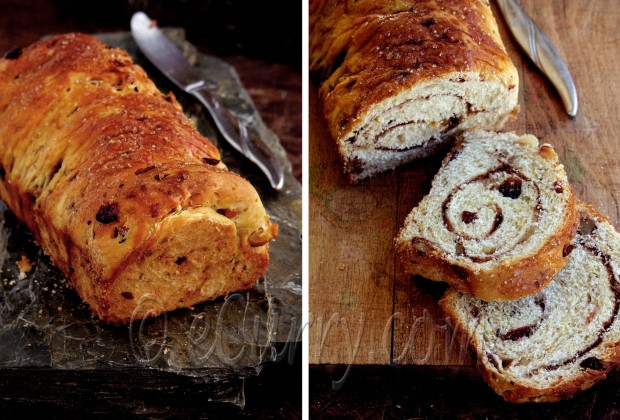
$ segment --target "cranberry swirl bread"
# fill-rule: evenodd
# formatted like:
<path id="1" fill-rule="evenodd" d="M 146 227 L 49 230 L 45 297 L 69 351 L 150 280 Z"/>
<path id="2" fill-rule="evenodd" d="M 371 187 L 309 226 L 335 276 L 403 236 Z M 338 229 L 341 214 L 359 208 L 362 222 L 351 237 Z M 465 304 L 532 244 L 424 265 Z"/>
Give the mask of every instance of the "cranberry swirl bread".
<path id="1" fill-rule="evenodd" d="M 449 288 L 439 303 L 452 321 L 454 328 L 464 332 L 477 357 L 479 367 L 485 379 L 496 392 L 511 402 L 549 402 L 567 398 L 605 378 L 607 373 L 620 363 L 620 320 L 618 314 L 620 303 L 620 236 L 608 222 L 589 206 L 580 205 L 581 223 L 573 246 L 568 249 L 568 262 L 547 288 L 535 295 L 509 302 L 485 302 Z"/>
<path id="2" fill-rule="evenodd" d="M 265 272 L 269 260 L 268 243 L 277 235 L 277 225 L 272 225 L 254 188 L 244 179 L 226 169 L 216 148 L 194 128 L 173 96 L 160 93 L 141 68 L 133 63 L 126 52 L 108 46 L 92 37 L 81 34 L 66 34 L 10 51 L 0 63 L 0 197 L 32 231 L 43 250 L 64 274 L 100 319 L 113 323 L 123 323 L 194 304 L 249 287 Z"/>
<path id="3" fill-rule="evenodd" d="M 544 288 L 566 263 L 565 249 L 572 241 L 578 222 L 577 205 L 564 171 L 553 148 L 547 144 L 540 145 L 537 139 L 530 135 L 519 136 L 514 133 L 498 133 L 474 131 L 465 134 L 446 158 L 434 180 L 430 192 L 409 214 L 396 240 L 396 249 L 405 271 L 433 280 L 446 282 L 456 289 L 487 301 L 515 299 L 535 293 Z"/>
<path id="4" fill-rule="evenodd" d="M 310 0 L 310 70 L 316 74 L 319 84 L 319 94 L 328 127 L 339 148 L 345 171 L 353 182 L 396 167 L 415 158 L 426 156 L 441 145 L 448 136 L 465 130 L 478 129 L 497 130 L 518 111 L 518 74 L 504 48 L 488 0 L 409 0 L 395 2 L 384 0 Z"/>

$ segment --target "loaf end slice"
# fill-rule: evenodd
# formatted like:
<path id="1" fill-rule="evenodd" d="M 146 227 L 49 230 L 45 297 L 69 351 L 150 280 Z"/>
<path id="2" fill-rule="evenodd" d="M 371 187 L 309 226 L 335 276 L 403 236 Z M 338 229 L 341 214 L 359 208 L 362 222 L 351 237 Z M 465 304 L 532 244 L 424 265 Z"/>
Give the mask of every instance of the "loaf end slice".
<path id="1" fill-rule="evenodd" d="M 433 181 L 431 191 L 409 214 L 396 240 L 396 251 L 406 273 L 448 283 L 455 289 L 487 301 L 510 300 L 533 294 L 545 287 L 566 263 L 566 249 L 571 243 L 578 224 L 577 205 L 563 168 L 553 148 L 547 144 L 540 145 L 534 136 L 477 131 L 466 133 L 444 160 L 441 168 Z"/>
<path id="2" fill-rule="evenodd" d="M 581 219 L 580 226 L 566 265 L 548 287 L 535 295 L 509 302 L 485 302 L 452 289 L 446 292 L 440 303 L 455 329 L 464 332 L 476 354 L 478 365 L 486 381 L 497 393 L 509 402 L 551 402 L 568 398 L 601 380 L 620 363 L 620 321 L 618 317 L 620 302 L 620 236 L 609 223 L 588 205 L 582 204 L 580 208 Z"/>

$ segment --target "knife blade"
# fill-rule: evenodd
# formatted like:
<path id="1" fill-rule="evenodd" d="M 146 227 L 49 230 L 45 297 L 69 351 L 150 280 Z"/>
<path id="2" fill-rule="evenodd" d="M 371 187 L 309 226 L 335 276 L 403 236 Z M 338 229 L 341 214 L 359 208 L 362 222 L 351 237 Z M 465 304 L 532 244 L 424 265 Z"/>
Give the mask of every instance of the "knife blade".
<path id="1" fill-rule="evenodd" d="M 578 110 L 578 100 L 576 88 L 567 66 L 558 51 L 546 35 L 530 17 L 516 0 L 497 0 L 501 12 L 509 28 L 517 42 L 535 64 L 553 84 L 561 98 L 569 116 L 575 117 Z"/>
<path id="2" fill-rule="evenodd" d="M 212 117 L 218 130 L 226 141 L 234 148 L 259 167 L 266 176 L 274 189 L 278 190 L 282 189 L 284 182 L 284 175 L 282 166 L 259 135 L 255 129 L 236 118 L 232 114 L 218 99 L 212 92 L 215 87 L 216 82 L 205 79 L 204 75 L 189 63 L 181 51 L 157 26 L 144 12 L 135 12 L 130 23 L 132 35 L 140 50 L 153 65 L 178 87 L 185 92 L 194 96 L 204 105 Z"/>

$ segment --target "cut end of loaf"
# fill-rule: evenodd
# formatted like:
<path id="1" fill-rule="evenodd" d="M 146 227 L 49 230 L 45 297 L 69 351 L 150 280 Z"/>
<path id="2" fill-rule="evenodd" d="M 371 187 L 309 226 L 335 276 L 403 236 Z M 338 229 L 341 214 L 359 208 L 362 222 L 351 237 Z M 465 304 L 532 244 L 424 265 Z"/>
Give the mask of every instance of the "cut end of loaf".
<path id="1" fill-rule="evenodd" d="M 414 86 L 369 108 L 366 113 L 356 117 L 349 131 L 337 134 L 337 141 L 345 169 L 352 182 L 357 182 L 363 179 L 395 168 L 415 159 L 428 156 L 438 150 L 456 134 L 476 129 L 497 130 L 516 114 L 518 93 L 516 88 L 508 89 L 501 81 L 481 81 L 479 74 L 469 73 L 456 73 L 432 80 L 420 82 Z"/>
<path id="2" fill-rule="evenodd" d="M 353 183 L 428 155 L 431 143 L 439 143 L 448 136 L 474 129 L 497 130 L 518 112 L 518 74 L 503 45 L 489 2 L 462 0 L 457 2 L 409 1 L 399 3 L 363 0 L 352 4 L 330 0 L 313 4 L 310 20 L 310 67 L 320 78 L 320 96 L 329 131 L 338 145 L 345 169 Z"/>

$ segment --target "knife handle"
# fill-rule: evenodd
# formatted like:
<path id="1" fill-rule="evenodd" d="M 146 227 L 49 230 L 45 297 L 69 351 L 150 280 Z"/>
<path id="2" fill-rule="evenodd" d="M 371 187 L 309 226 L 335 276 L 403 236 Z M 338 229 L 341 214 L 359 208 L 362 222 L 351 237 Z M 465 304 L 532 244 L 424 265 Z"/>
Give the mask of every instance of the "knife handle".
<path id="1" fill-rule="evenodd" d="M 521 47 L 528 55 L 539 69 L 545 74 L 555 87 L 563 102 L 568 114 L 572 117 L 576 116 L 578 108 L 578 101 L 576 89 L 568 68 L 557 50 L 549 39 L 533 20 L 529 16 L 516 0 L 498 0 L 498 4 L 507 23 L 513 35 Z"/>
<path id="2" fill-rule="evenodd" d="M 268 178 L 273 188 L 277 190 L 283 189 L 284 181 L 284 174 L 282 166 L 261 138 L 259 134 L 254 127 L 246 124 L 233 116 L 209 90 L 203 81 L 187 89 L 187 91 L 196 97 L 207 109 L 211 115 L 219 131 L 227 142 L 257 165 Z"/>

